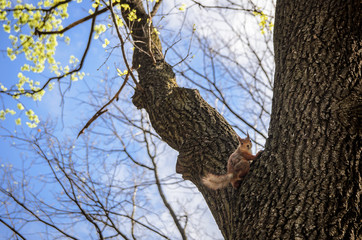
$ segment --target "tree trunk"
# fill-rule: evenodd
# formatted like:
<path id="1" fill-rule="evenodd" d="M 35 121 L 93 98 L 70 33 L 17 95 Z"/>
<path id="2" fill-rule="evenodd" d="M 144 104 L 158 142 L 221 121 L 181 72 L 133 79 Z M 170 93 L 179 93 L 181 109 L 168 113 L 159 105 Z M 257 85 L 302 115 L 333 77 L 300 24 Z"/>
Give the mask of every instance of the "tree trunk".
<path id="1" fill-rule="evenodd" d="M 133 62 L 134 67 L 138 67 L 139 85 L 132 100 L 138 108 L 145 108 L 156 131 L 170 146 L 179 151 L 176 171 L 195 184 L 204 196 L 225 239 L 356 239 L 361 236 L 361 218 L 360 205 L 361 183 L 360 161 L 361 155 L 362 90 L 361 79 L 361 12 L 359 0 L 294 1 L 278 0 L 277 4 L 274 41 L 275 49 L 276 71 L 272 113 L 269 134 L 264 153 L 252 166 L 250 171 L 238 190 L 228 188 L 215 191 L 208 189 L 201 184 L 200 178 L 209 172 L 220 174 L 226 173 L 227 159 L 237 146 L 236 134 L 224 118 L 202 99 L 198 91 L 178 87 L 171 67 L 164 61 L 159 40 L 148 22 L 140 0 L 133 5 L 142 21 L 132 23 L 132 36 L 136 45 Z"/>
<path id="2" fill-rule="evenodd" d="M 263 197 L 258 206 L 260 223 L 253 227 L 252 232 L 257 233 L 258 238 L 269 237 L 281 237 L 287 239 L 356 239 L 361 236 L 361 214 L 360 209 L 361 179 L 360 165 L 361 153 L 362 92 L 361 73 L 361 10 L 359 1 L 335 1 L 278 1 L 277 6 L 274 38 L 276 67 L 272 116 L 270 126 L 266 158 L 259 166 L 266 165 L 267 171 L 256 174 L 261 177 L 267 176 L 269 183 L 261 182 L 260 191 Z M 255 219 L 249 217 L 249 221 L 255 223 Z M 242 235 L 251 238 L 249 233 Z"/>

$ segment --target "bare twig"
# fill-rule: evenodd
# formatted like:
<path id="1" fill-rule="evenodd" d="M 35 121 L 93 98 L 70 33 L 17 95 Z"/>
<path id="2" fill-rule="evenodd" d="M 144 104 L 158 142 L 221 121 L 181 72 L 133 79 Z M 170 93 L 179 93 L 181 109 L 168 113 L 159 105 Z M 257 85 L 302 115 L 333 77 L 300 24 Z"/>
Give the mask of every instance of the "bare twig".
<path id="1" fill-rule="evenodd" d="M 15 234 L 20 237 L 20 238 L 25 240 L 26 238 L 21 235 L 19 231 L 18 231 L 13 227 L 4 221 L 0 218 L 0 222 L 2 223 L 8 228 L 12 231 L 15 233 L 13 234 Z"/>
<path id="2" fill-rule="evenodd" d="M 98 110 L 77 135 L 77 138 L 89 127 L 92 122 L 93 122 L 100 116 L 104 113 L 108 111 L 108 109 L 105 109 L 108 105 L 112 103 L 115 99 L 117 99 L 122 90 L 126 84 L 128 80 L 130 73 L 130 71 L 128 71 L 122 84 L 120 88 L 117 92 L 102 108 Z"/>
<path id="3" fill-rule="evenodd" d="M 35 31 L 35 35 L 39 35 L 56 34 L 61 34 L 82 23 L 94 18 L 94 17 L 99 15 L 107 11 L 108 11 L 108 7 L 106 7 L 102 9 L 94 12 L 94 13 L 87 16 L 74 22 L 70 24 L 64 28 L 60 30 L 56 31 L 40 31 L 36 29 Z M 116 2 L 112 4 L 114 6 L 120 3 Z"/>
<path id="4" fill-rule="evenodd" d="M 39 8 L 30 8 L 23 6 L 21 8 L 15 9 L 17 8 L 7 9 L 3 9 L 2 11 L 10 12 L 17 11 L 24 11 L 22 10 L 31 11 L 37 11 L 50 12 L 55 9 L 55 8 L 59 6 L 67 3 L 73 1 L 71 0 L 67 0 L 59 2 L 47 9 Z"/>
<path id="5" fill-rule="evenodd" d="M 151 17 L 154 17 L 158 10 L 163 0 L 159 0 L 158 2 L 157 0 L 150 14 Z"/>
<path id="6" fill-rule="evenodd" d="M 111 3 L 111 1 L 109 1 L 109 3 L 108 8 L 110 9 L 113 23 L 115 24 L 115 28 L 117 33 L 117 35 L 121 43 L 121 46 L 122 56 L 126 65 L 128 72 L 136 85 L 139 89 L 143 89 L 137 81 L 132 71 L 132 69 L 127 60 L 126 52 L 125 51 L 124 47 L 125 43 L 121 34 L 118 26 L 113 8 L 113 6 Z M 104 1 L 103 2 L 106 4 Z"/>
<path id="7" fill-rule="evenodd" d="M 162 188 L 161 183 L 159 177 L 157 165 L 155 161 L 155 155 L 150 152 L 149 140 L 147 138 L 145 132 L 144 135 L 144 142 L 146 143 L 146 147 L 148 155 L 152 162 L 154 170 L 154 176 L 159 194 L 166 208 L 168 209 L 171 216 L 176 226 L 180 233 L 183 240 L 187 240 L 186 231 L 185 233 L 185 228 L 182 227 L 178 218 L 175 212 L 167 200 Z"/>

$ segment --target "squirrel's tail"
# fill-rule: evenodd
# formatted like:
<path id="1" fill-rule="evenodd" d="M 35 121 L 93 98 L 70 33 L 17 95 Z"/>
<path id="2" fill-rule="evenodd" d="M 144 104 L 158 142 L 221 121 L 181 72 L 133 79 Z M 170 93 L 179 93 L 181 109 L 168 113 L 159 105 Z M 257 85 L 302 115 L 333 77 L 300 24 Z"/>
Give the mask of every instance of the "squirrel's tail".
<path id="1" fill-rule="evenodd" d="M 202 181 L 204 185 L 211 189 L 215 190 L 226 187 L 230 182 L 233 177 L 233 173 L 229 173 L 224 175 L 215 175 L 210 173 L 208 174 L 202 178 Z"/>

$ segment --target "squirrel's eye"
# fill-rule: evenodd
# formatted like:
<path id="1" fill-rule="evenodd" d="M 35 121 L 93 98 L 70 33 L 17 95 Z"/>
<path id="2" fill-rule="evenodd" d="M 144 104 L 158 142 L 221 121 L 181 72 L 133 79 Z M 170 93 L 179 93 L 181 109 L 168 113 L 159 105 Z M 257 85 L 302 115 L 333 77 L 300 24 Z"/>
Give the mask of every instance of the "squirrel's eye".
<path id="1" fill-rule="evenodd" d="M 240 144 L 243 145 L 242 141 Z"/>

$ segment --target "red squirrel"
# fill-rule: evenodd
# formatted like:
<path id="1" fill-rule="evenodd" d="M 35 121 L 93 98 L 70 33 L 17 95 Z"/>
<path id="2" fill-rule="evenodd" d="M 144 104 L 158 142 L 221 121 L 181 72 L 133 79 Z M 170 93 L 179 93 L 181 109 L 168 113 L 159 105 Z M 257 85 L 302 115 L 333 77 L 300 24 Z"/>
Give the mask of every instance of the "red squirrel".
<path id="1" fill-rule="evenodd" d="M 230 183 L 235 189 L 239 187 L 242 179 L 249 172 L 250 168 L 250 161 L 254 160 L 260 155 L 261 151 L 260 151 L 254 156 L 251 151 L 252 144 L 249 137 L 248 133 L 247 136 L 244 140 L 238 136 L 239 144 L 238 148 L 231 154 L 228 160 L 227 167 L 227 174 L 223 175 L 216 175 L 209 173 L 205 176 L 202 179 L 203 184 L 209 188 L 215 190 L 226 187 Z"/>

